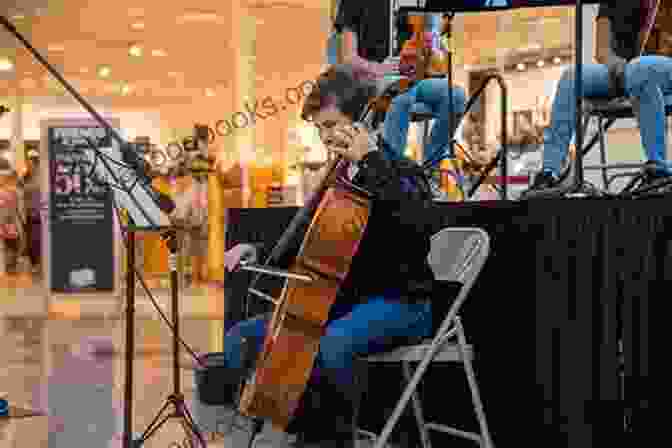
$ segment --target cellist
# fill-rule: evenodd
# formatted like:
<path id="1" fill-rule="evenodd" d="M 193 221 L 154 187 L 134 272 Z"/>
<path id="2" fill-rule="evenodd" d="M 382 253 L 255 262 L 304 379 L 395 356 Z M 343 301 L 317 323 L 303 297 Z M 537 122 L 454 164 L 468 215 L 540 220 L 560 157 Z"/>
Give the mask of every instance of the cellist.
<path id="1" fill-rule="evenodd" d="M 376 92 L 375 85 L 359 76 L 353 65 L 336 65 L 319 77 L 302 110 L 302 118 L 315 125 L 326 148 L 344 160 L 338 170 L 353 183 L 372 194 L 371 216 L 347 277 L 331 310 L 307 390 L 287 432 L 299 435 L 301 446 L 352 447 L 353 375 L 354 357 L 390 349 L 413 338 L 430 336 L 432 327 L 431 307 L 428 299 L 433 277 L 427 261 L 430 234 L 427 209 L 431 203 L 431 194 L 427 182 L 404 174 L 399 161 L 388 160 L 380 147 L 381 141 L 356 121 Z M 260 350 L 268 321 L 262 316 L 236 324 L 226 335 L 224 351 L 227 366 L 232 373 L 243 367 L 242 340 L 254 340 Z M 252 262 L 264 258 L 264 250 L 254 244 L 238 244 L 224 255 L 227 270 L 235 270 L 243 259 Z M 274 267 L 286 269 L 298 252 L 306 230 L 306 226 L 292 236 L 286 250 L 275 261 Z M 235 374 L 224 380 L 234 397 Z"/>

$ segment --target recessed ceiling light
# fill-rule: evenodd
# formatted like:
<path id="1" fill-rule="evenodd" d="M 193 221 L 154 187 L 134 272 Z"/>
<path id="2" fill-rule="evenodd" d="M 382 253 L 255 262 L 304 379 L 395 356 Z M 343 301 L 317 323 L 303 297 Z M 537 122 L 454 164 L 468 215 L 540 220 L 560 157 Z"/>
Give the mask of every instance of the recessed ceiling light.
<path id="1" fill-rule="evenodd" d="M 143 48 L 138 45 L 132 45 L 129 49 L 129 55 L 133 56 L 134 57 L 141 57 L 143 53 Z"/>
<path id="2" fill-rule="evenodd" d="M 223 18 L 217 14 L 213 12 L 190 12 L 178 17 L 177 20 L 178 24 L 189 23 L 217 23 L 222 22 Z"/>
<path id="3" fill-rule="evenodd" d="M 108 66 L 103 66 L 98 69 L 98 75 L 101 77 L 106 78 L 110 76 L 111 72 L 111 68 Z"/>
<path id="4" fill-rule="evenodd" d="M 537 62 L 537 66 L 540 68 L 544 66 L 545 64 L 544 60 L 540 60 Z"/>
<path id="5" fill-rule="evenodd" d="M 61 52 L 65 51 L 65 49 L 64 45 L 60 44 L 52 44 L 48 46 L 48 51 L 57 52 Z"/>
<path id="6" fill-rule="evenodd" d="M 14 63 L 8 58 L 0 58 L 0 71 L 10 71 L 14 69 Z"/>
<path id="7" fill-rule="evenodd" d="M 158 57 L 162 57 L 166 56 L 166 52 L 163 50 L 159 49 L 155 49 L 151 51 L 152 56 Z"/>
<path id="8" fill-rule="evenodd" d="M 129 16 L 132 17 L 144 17 L 145 13 L 145 10 L 142 8 L 130 8 L 128 11 Z"/>
<path id="9" fill-rule="evenodd" d="M 556 64 L 560 64 L 561 60 L 561 58 L 557 57 L 556 56 L 553 60 L 554 63 Z"/>
<path id="10" fill-rule="evenodd" d="M 205 95 L 208 97 L 214 97 L 216 95 L 214 90 L 210 88 L 206 88 L 205 91 Z"/>
<path id="11" fill-rule="evenodd" d="M 143 22 L 135 22 L 131 24 L 131 28 L 135 30 L 143 30 L 145 27 L 145 23 Z"/>
<path id="12" fill-rule="evenodd" d="M 520 71 L 526 70 L 525 69 L 525 64 L 520 63 L 517 65 L 517 69 Z"/>
<path id="13" fill-rule="evenodd" d="M 132 88 L 127 84 L 124 84 L 121 89 L 122 96 L 123 95 L 127 95 L 131 92 Z"/>

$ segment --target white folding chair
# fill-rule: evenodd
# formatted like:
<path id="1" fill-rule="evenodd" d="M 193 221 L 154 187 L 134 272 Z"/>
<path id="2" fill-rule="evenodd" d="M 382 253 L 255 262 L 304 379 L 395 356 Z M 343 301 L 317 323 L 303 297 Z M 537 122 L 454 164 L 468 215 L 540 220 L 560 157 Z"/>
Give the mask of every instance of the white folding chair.
<path id="1" fill-rule="evenodd" d="M 394 428 L 410 400 L 412 400 L 414 413 L 420 432 L 423 448 L 432 448 L 428 430 L 439 431 L 475 441 L 483 448 L 490 448 L 494 446 L 489 432 L 472 364 L 474 354 L 473 347 L 468 344 L 458 313 L 481 270 L 489 254 L 489 238 L 486 232 L 477 228 L 446 228 L 433 236 L 428 260 L 437 281 L 461 283 L 461 287 L 444 320 L 433 339 L 424 341 L 420 344 L 402 347 L 390 352 L 367 357 L 361 361 L 368 363 L 397 363 L 401 362 L 407 385 L 392 414 L 388 419 L 380 436 L 357 428 L 355 415 L 355 427 L 358 434 L 374 441 L 374 448 L 384 448 Z M 463 364 L 470 389 L 475 412 L 480 428 L 480 434 L 464 431 L 441 424 L 425 422 L 420 399 L 416 390 L 430 364 L 437 362 L 459 362 Z M 420 363 L 411 376 L 410 362 Z"/>

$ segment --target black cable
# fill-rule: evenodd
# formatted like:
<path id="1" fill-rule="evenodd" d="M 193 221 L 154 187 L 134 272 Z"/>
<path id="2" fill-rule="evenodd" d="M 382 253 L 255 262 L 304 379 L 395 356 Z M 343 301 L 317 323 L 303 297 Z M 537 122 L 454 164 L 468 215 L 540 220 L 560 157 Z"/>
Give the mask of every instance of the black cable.
<path id="1" fill-rule="evenodd" d="M 134 267 L 135 273 L 150 301 L 165 323 L 172 333 L 200 366 L 205 367 L 203 362 L 183 339 L 177 336 L 173 326 L 159 306 L 155 298 L 146 284 L 143 274 L 135 265 Z M 121 185 L 118 189 L 129 195 L 133 188 L 126 190 L 123 184 L 120 183 L 116 175 L 107 164 L 108 160 L 124 168 L 130 168 L 126 165 L 111 158 L 102 153 L 88 137 L 83 136 L 89 146 L 94 152 L 95 156 L 94 161 L 100 160 L 104 165 L 108 173 L 113 177 L 115 182 Z M 122 224 L 122 219 L 121 212 L 116 201 L 113 197 L 113 205 L 118 221 L 118 225 L 123 236 L 122 241 L 128 252 L 128 236 Z M 107 183 L 108 188 L 113 188 L 113 186 Z M 138 181 L 137 178 L 133 186 L 137 185 Z M 135 288 L 135 285 L 128 285 L 126 286 Z M 90 174 L 93 174 L 93 169 Z"/>

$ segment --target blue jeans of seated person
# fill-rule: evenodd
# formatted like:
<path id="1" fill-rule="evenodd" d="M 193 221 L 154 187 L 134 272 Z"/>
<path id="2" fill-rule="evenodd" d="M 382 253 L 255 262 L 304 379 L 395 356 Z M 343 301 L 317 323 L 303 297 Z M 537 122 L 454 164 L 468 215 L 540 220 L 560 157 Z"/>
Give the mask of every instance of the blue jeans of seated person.
<path id="1" fill-rule="evenodd" d="M 390 349 L 392 344 L 397 343 L 406 338 L 421 337 L 430 337 L 432 329 L 431 305 L 427 303 L 408 304 L 391 298 L 392 293 L 373 297 L 364 303 L 355 305 L 336 305 L 332 307 L 325 335 L 321 338 L 319 351 L 311 380 L 318 376 L 325 379 L 333 390 L 332 396 L 352 397 L 354 382 L 354 361 L 356 356 L 364 356 Z M 243 339 L 257 342 L 256 350 L 260 351 L 266 331 L 267 323 L 266 317 L 259 317 L 241 322 L 229 330 L 225 337 L 224 356 L 228 365 L 233 368 L 242 368 Z M 330 440 L 337 437 L 347 438 L 349 428 L 337 428 L 331 425 L 319 425 L 324 440 Z M 319 410 L 330 414 L 325 421 L 334 421 L 331 415 L 339 406 L 352 406 L 352 402 L 345 399 L 345 404 L 319 406 Z M 333 428 L 335 434 L 326 434 L 326 427 Z M 311 413 L 315 413 L 317 409 L 311 408 Z M 311 414 L 310 419 L 317 418 Z"/>
<path id="2" fill-rule="evenodd" d="M 384 139 L 393 151 L 392 157 L 402 158 L 406 150 L 411 109 L 417 102 L 427 105 L 436 119 L 431 131 L 429 142 L 424 150 L 424 162 L 431 160 L 440 153 L 448 150 L 447 146 L 454 133 L 450 131 L 451 106 L 450 101 L 450 91 L 447 79 L 426 79 L 419 82 L 406 92 L 394 98 L 386 115 L 383 133 Z M 453 87 L 453 128 L 457 127 L 459 117 L 464 114 L 466 103 L 466 96 L 464 90 L 459 87 Z"/>
<path id="3" fill-rule="evenodd" d="M 664 95 L 672 93 L 672 58 L 660 56 L 643 56 L 628 63 L 625 70 L 625 88 L 627 96 L 632 99 L 635 112 L 639 117 L 641 140 L 648 160 L 656 162 L 666 162 L 666 130 L 665 104 Z M 562 164 L 567 154 L 569 145 L 575 133 L 575 110 L 576 105 L 574 88 L 575 84 L 574 70 L 570 68 L 564 72 L 559 82 L 556 95 L 552 107 L 550 127 L 544 131 L 544 170 L 549 171 L 556 175 L 560 174 Z M 609 98 L 609 78 L 607 65 L 587 64 L 583 66 L 583 96 L 589 98 Z M 661 168 L 660 171 L 670 173 L 670 168 Z"/>

